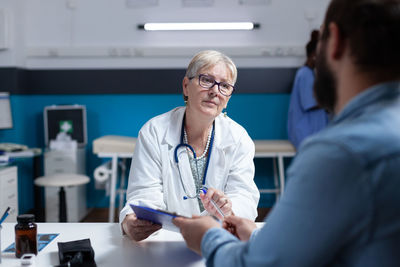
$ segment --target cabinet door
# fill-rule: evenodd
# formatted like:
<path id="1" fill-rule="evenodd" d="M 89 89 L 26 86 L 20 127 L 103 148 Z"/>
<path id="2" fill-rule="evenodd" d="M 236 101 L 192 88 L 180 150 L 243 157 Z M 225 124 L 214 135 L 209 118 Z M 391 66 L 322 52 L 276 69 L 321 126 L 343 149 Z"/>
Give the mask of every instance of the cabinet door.
<path id="1" fill-rule="evenodd" d="M 8 222 L 15 222 L 18 214 L 18 188 L 17 171 L 17 167 L 13 166 L 14 167 L 8 167 L 0 170 L 0 190 L 1 194 L 0 199 L 0 212 L 2 212 L 8 207 L 10 207 L 9 215 L 5 221 Z"/>

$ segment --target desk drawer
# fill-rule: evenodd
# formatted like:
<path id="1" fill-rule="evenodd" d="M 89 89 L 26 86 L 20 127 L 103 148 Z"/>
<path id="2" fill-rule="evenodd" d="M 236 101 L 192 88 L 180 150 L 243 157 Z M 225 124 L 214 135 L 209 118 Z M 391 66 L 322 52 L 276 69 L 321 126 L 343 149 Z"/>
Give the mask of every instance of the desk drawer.
<path id="1" fill-rule="evenodd" d="M 18 214 L 18 186 L 17 171 L 17 167 L 14 166 L 0 169 L 0 208 L 3 212 L 7 207 L 10 207 L 10 215 L 7 217 L 6 222 L 15 222 Z"/>
<path id="2" fill-rule="evenodd" d="M 59 173 L 76 173 L 77 171 L 76 157 L 75 154 L 77 153 L 71 153 L 61 154 L 57 151 L 53 151 L 55 152 L 48 152 L 45 156 L 44 167 L 45 165 L 45 173 L 46 175 L 50 174 Z"/>
<path id="3" fill-rule="evenodd" d="M 16 187 L 12 188 L 11 187 L 7 189 L 2 191 L 1 198 L 1 203 L 12 203 L 17 202 L 18 196 L 17 188 Z"/>
<path id="4" fill-rule="evenodd" d="M 77 152 L 75 151 L 63 151 L 53 150 L 51 151 L 47 151 L 44 155 L 44 157 L 45 161 L 54 162 L 58 162 L 66 160 L 70 160 L 75 161 Z"/>
<path id="5" fill-rule="evenodd" d="M 45 172 L 46 174 L 59 173 L 65 173 L 69 172 L 72 173 L 76 173 L 76 166 L 77 166 L 74 160 L 69 158 L 49 158 L 51 159 L 46 158 L 45 163 Z"/>
<path id="6" fill-rule="evenodd" d="M 9 175 L 1 176 L 1 185 L 0 187 L 2 191 L 2 193 L 9 189 L 10 188 L 16 188 L 17 186 L 17 178 L 16 173 L 12 173 L 12 175 Z"/>
<path id="7" fill-rule="evenodd" d="M 2 169 L 0 172 L 0 188 L 2 189 L 2 193 L 6 188 L 13 187 L 17 187 L 17 168 L 15 167 L 8 167 L 10 168 Z"/>

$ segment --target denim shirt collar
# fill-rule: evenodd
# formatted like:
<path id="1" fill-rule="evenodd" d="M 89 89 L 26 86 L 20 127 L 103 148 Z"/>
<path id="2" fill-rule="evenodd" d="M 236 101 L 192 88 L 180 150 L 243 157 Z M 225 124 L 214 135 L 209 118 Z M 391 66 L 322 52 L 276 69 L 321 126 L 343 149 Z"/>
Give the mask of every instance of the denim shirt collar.
<path id="1" fill-rule="evenodd" d="M 400 81 L 394 81 L 392 82 L 382 83 L 371 87 L 356 96 L 346 105 L 342 111 L 333 118 L 332 123 L 336 124 L 350 117 L 356 116 L 364 111 L 366 106 L 368 106 L 372 103 L 385 99 L 392 99 L 400 96 Z"/>

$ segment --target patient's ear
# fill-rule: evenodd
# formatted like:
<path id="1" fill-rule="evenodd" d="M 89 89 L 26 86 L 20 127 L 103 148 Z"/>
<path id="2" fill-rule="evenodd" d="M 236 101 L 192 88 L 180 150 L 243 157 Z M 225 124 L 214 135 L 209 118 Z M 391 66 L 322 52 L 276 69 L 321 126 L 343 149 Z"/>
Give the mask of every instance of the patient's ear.
<path id="1" fill-rule="evenodd" d="M 332 58 L 334 60 L 340 60 L 345 53 L 346 49 L 348 48 L 347 43 L 340 30 L 337 24 L 332 22 L 329 25 L 328 50 L 328 56 Z"/>

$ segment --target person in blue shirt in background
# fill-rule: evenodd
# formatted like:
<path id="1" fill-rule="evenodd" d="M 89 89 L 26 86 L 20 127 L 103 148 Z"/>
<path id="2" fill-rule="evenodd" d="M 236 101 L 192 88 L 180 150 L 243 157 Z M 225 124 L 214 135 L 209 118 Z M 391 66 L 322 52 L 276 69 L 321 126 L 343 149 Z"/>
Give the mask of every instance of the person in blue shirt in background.
<path id="1" fill-rule="evenodd" d="M 311 32 L 311 39 L 306 46 L 307 59 L 305 65 L 298 70 L 296 74 L 291 95 L 288 117 L 288 135 L 291 142 L 297 149 L 303 140 L 307 137 L 319 131 L 325 127 L 329 120 L 328 114 L 324 109 L 320 108 L 315 99 L 313 94 L 314 74 L 316 52 L 316 48 L 318 43 L 319 33 L 318 29 Z"/>
<path id="2" fill-rule="evenodd" d="M 237 216 L 227 216 L 222 225 L 210 216 L 189 218 L 175 218 L 174 223 L 179 227 L 188 247 L 202 255 L 206 260 L 207 266 L 253 266 L 286 266 L 290 267 L 327 266 L 369 267 L 375 266 L 396 267 L 400 266 L 400 88 L 400 0 L 332 0 L 325 17 L 317 50 L 316 73 L 314 89 L 318 104 L 335 114 L 328 126 L 303 142 L 287 173 L 288 182 L 284 193 L 268 215 L 262 228 L 257 229 L 255 223 Z"/>

